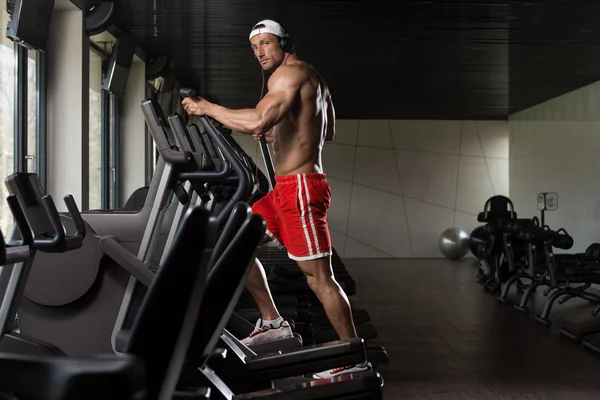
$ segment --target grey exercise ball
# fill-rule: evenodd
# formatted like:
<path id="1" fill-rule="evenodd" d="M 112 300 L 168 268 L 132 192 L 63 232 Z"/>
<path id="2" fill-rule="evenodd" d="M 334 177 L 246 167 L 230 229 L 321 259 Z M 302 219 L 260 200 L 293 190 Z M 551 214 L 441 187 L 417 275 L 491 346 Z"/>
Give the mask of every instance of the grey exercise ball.
<path id="1" fill-rule="evenodd" d="M 464 257 L 469 250 L 469 234 L 465 231 L 456 227 L 451 227 L 442 232 L 439 238 L 439 245 L 441 253 L 447 258 L 453 260 L 458 260 Z"/>

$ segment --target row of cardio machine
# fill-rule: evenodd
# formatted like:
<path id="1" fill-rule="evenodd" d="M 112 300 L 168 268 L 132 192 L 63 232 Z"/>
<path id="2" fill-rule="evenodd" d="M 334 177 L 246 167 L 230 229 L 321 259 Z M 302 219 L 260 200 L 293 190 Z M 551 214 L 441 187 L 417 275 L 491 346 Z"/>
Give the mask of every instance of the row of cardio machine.
<path id="1" fill-rule="evenodd" d="M 498 195 L 487 200 L 483 212 L 478 215 L 478 222 L 486 223 L 472 231 L 469 241 L 470 249 L 480 260 L 478 279 L 486 291 L 494 295 L 499 303 L 511 305 L 522 314 L 529 315 L 529 307 L 536 294 L 547 297 L 541 312 L 534 319 L 544 327 L 551 327 L 550 313 L 555 304 L 563 304 L 572 299 L 580 299 L 594 306 L 590 309 L 592 317 L 596 317 L 600 310 L 600 296 L 593 285 L 600 284 L 600 243 L 591 243 L 584 253 L 568 253 L 574 244 L 574 240 L 564 228 L 553 229 L 546 224 L 542 225 L 538 217 L 526 218 L 518 218 L 511 199 Z M 600 353 L 600 323 L 593 319 L 576 328 L 563 327 L 559 330 L 562 336 L 575 342 L 596 353 Z"/>
<path id="2" fill-rule="evenodd" d="M 186 124 L 177 113 L 166 119 L 155 100 L 143 100 L 141 108 L 160 155 L 142 209 L 80 212 L 71 196 L 64 198 L 68 213 L 59 213 L 51 197 L 44 193 L 36 174 L 16 173 L 5 179 L 10 195 L 8 201 L 16 221 L 10 242 L 2 243 L 0 285 L 2 304 L 0 311 L 0 390 L 20 398 L 36 399 L 107 398 L 119 399 L 216 398 L 235 399 L 260 397 L 294 399 L 382 399 L 383 379 L 377 371 L 346 375 L 330 381 L 310 378 L 314 372 L 370 361 L 375 366 L 388 361 L 384 349 L 367 347 L 363 338 L 306 345 L 298 334 L 294 340 L 249 349 L 239 341 L 253 329 L 253 324 L 239 315 L 251 311 L 243 307 L 244 286 L 256 249 L 266 230 L 263 218 L 252 213 L 249 205 L 266 192 L 264 176 L 252 174 L 253 163 L 226 132 L 220 132 L 208 118 L 199 118 L 200 127 Z"/>

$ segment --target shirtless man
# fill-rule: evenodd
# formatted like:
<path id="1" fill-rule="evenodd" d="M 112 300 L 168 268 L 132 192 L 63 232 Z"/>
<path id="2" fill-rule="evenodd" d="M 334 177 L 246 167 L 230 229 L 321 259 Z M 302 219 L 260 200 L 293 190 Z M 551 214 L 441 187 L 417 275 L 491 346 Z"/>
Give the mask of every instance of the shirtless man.
<path id="1" fill-rule="evenodd" d="M 189 115 L 206 115 L 215 119 L 237 132 L 252 135 L 257 139 L 264 135 L 268 142 L 273 143 L 276 186 L 272 191 L 253 205 L 252 209 L 265 219 L 267 227 L 264 243 L 274 241 L 281 248 L 285 247 L 290 258 L 296 261 L 307 279 L 308 284 L 322 303 L 325 311 L 340 339 L 349 339 L 357 336 L 348 299 L 335 279 L 331 265 L 331 246 L 326 215 L 330 205 L 331 191 L 322 167 L 321 152 L 324 142 L 333 140 L 335 129 L 335 113 L 330 93 L 324 80 L 313 67 L 297 58 L 292 40 L 282 25 L 274 20 L 262 20 L 253 27 L 249 39 L 256 58 L 264 70 L 272 73 L 268 83 L 268 94 L 252 109 L 232 110 L 210 102 L 200 97 L 183 99 L 182 105 Z M 257 303 L 262 315 L 251 335 L 242 341 L 246 345 L 264 343 L 292 337 L 290 325 L 280 315 L 271 296 L 264 270 L 260 262 L 256 259 L 247 283 L 247 288 Z M 366 364 L 341 368 L 316 374 L 316 378 L 330 378 L 344 373 L 362 371 L 369 368 Z"/>

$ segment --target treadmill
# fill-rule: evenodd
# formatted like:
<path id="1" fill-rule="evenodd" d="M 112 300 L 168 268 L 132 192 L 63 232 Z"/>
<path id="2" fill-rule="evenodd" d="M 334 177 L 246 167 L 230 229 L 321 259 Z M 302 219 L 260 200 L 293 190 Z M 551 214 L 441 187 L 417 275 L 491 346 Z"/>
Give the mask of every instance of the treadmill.
<path id="1" fill-rule="evenodd" d="M 83 395 L 86 399 L 124 398 L 158 398 L 159 394 L 173 398 L 179 398 L 174 389 L 172 373 L 181 368 L 181 359 L 174 358 L 173 354 L 181 351 L 181 330 L 185 327 L 186 311 L 191 300 L 202 303 L 209 257 L 203 257 L 205 247 L 211 243 L 216 226 L 215 220 L 204 209 L 196 208 L 185 215 L 166 262 L 161 267 L 149 290 L 136 319 L 126 355 L 122 356 L 100 356 L 80 358 L 72 358 L 48 355 L 38 356 L 0 353 L 0 391 L 8 390 L 18 397 L 24 396 L 29 399 L 51 399 L 78 398 Z M 37 201 L 28 201 L 33 191 L 26 188 L 29 181 L 27 174 L 20 174 L 12 181 L 17 183 L 17 197 L 21 198 L 33 230 L 38 230 L 32 225 L 43 226 L 42 215 L 37 211 L 40 207 Z M 63 230 L 55 229 L 56 235 L 46 243 L 46 248 L 61 252 L 81 243 L 81 238 L 67 239 Z M 194 399 L 210 399 L 210 390 L 200 387 L 195 390 Z M 48 215 L 53 226 L 60 222 L 60 218 L 54 207 L 54 214 Z M 44 196 L 44 206 L 51 203 L 51 197 Z"/>
<path id="2" fill-rule="evenodd" d="M 118 353 L 123 349 L 128 337 L 128 331 L 132 324 L 141 300 L 154 275 L 154 271 L 148 268 L 143 271 L 133 271 L 129 284 L 121 303 L 119 313 L 113 328 L 112 339 L 114 351 Z M 155 100 L 147 99 L 141 102 L 141 107 L 152 135 L 160 152 L 167 151 L 175 158 L 187 157 L 188 155 L 206 158 L 206 154 L 194 152 L 185 151 L 171 147 L 168 141 L 168 134 L 171 130 L 161 108 Z M 173 177 L 181 182 L 192 181 L 192 187 L 202 187 L 207 182 L 223 180 L 233 174 L 238 176 L 245 177 L 244 170 L 234 155 L 224 149 L 225 161 L 221 161 L 221 171 L 200 171 L 196 170 L 180 171 Z M 246 179 L 239 179 L 239 184 L 234 195 L 215 217 L 217 222 L 217 236 L 222 229 L 235 203 L 243 200 L 250 182 Z M 210 130 L 209 134 L 214 142 L 219 143 L 222 139 L 216 130 Z"/>
<path id="3" fill-rule="evenodd" d="M 158 246 L 161 226 L 169 227 L 176 222 L 165 218 L 169 208 L 173 210 L 178 206 L 177 194 L 178 188 L 177 175 L 184 172 L 205 170 L 209 165 L 205 156 L 178 151 L 172 132 L 161 130 L 161 141 L 155 138 L 160 154 L 144 208 L 138 212 L 116 211 L 90 211 L 81 213 L 87 234 L 80 249 L 64 254 L 38 254 L 32 266 L 18 313 L 20 331 L 26 334 L 54 344 L 70 355 L 114 353 L 113 325 L 118 318 L 122 301 L 133 286 L 132 275 L 149 283 L 154 276 L 153 265 L 158 264 L 162 250 Z M 68 232 L 74 229 L 73 218 L 65 212 L 60 218 Z"/>
<path id="4" fill-rule="evenodd" d="M 6 200 L 13 215 L 16 229 L 13 233 L 13 239 L 6 243 L 1 231 L 0 234 L 0 352 L 30 355 L 53 356 L 61 356 L 66 354 L 55 345 L 21 333 L 18 328 L 17 311 L 33 260 L 38 252 L 48 252 L 57 253 L 74 250 L 80 247 L 85 233 L 85 227 L 80 217 L 75 218 L 78 229 L 74 236 L 65 235 L 64 228 L 60 223 L 60 217 L 50 197 L 39 196 L 43 204 L 39 204 L 33 197 L 38 193 L 26 192 L 28 188 L 19 182 L 24 179 L 30 181 L 33 188 L 38 183 L 37 175 L 17 173 L 6 178 L 6 185 L 11 193 Z M 72 215 L 78 216 L 79 212 L 72 196 L 65 196 L 65 202 Z M 30 226 L 28 221 L 36 221 L 36 228 Z M 23 192 L 29 195 L 29 205 Z M 24 205 L 19 204 L 20 198 Z"/>
<path id="5" fill-rule="evenodd" d="M 209 146 L 219 151 L 234 155 L 238 160 L 240 166 L 244 165 L 244 161 L 240 157 L 224 136 L 207 121 L 203 122 L 205 131 L 214 131 L 210 137 L 218 136 L 221 138 L 220 143 L 215 143 L 214 148 L 208 137 L 206 142 L 201 142 L 200 132 L 196 126 L 186 127 L 183 118 L 178 114 L 174 114 L 168 118 L 172 130 L 180 142 L 186 143 L 184 149 L 192 152 L 196 150 L 196 146 L 200 146 L 204 149 Z M 298 334 L 294 332 L 293 337 L 273 343 L 268 343 L 250 346 L 250 350 L 259 354 L 284 349 L 296 348 L 302 346 L 302 337 Z M 240 338 L 246 337 L 251 333 L 254 328 L 254 324 L 233 313 L 226 327 L 235 337 Z M 248 173 L 241 177 L 235 176 L 224 179 L 220 177 L 212 182 L 207 183 L 207 187 L 211 183 L 218 184 L 224 181 L 228 184 L 240 185 L 239 179 L 243 179 L 249 181 L 254 181 L 253 177 Z M 247 190 L 244 195 L 244 201 L 252 198 L 255 194 L 251 190 Z M 249 188 L 257 186 L 256 182 L 254 185 L 249 184 L 245 185 Z M 194 191 L 198 190 L 198 186 L 189 189 Z M 206 186 L 200 186 L 200 190 L 204 190 Z M 221 149 L 220 146 L 229 146 L 225 149 Z M 200 197 L 202 194 L 195 193 Z"/>

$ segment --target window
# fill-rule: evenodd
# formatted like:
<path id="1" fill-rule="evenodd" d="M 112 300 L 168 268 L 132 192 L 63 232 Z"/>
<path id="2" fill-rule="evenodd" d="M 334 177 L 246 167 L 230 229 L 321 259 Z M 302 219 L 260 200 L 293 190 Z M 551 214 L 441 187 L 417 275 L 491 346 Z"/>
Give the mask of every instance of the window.
<path id="1" fill-rule="evenodd" d="M 35 154 L 35 167 L 41 183 L 45 190 L 47 181 L 47 164 L 46 160 L 47 152 L 47 126 L 46 113 L 47 109 L 46 98 L 46 54 L 38 51 L 36 59 L 36 100 L 35 104 L 36 112 L 36 121 L 35 150 L 29 147 L 31 153 Z"/>
<path id="2" fill-rule="evenodd" d="M 37 91 L 38 87 L 37 82 L 37 51 L 28 50 L 28 80 L 27 85 L 28 89 L 27 94 L 28 107 L 27 138 L 27 165 L 27 172 L 33 173 L 37 173 L 36 143 L 37 131 L 37 105 Z"/>
<path id="3" fill-rule="evenodd" d="M 110 189 L 109 192 L 109 200 L 110 208 L 119 208 L 116 204 L 116 191 L 114 190 L 116 182 L 116 167 L 114 145 L 116 139 L 115 124 L 116 113 L 114 112 L 116 108 L 115 99 L 114 95 L 106 94 L 109 98 L 109 116 L 108 120 L 109 124 L 109 141 L 110 145 L 109 154 L 109 176 L 108 180 Z"/>
<path id="4" fill-rule="evenodd" d="M 110 98 L 109 117 L 107 123 L 109 123 L 109 137 L 107 147 L 110 148 L 104 150 L 109 152 L 108 159 L 109 167 L 107 172 L 109 176 L 107 180 L 109 188 L 108 200 L 109 204 L 106 206 L 109 208 L 116 209 L 120 207 L 119 188 L 119 161 L 120 155 L 119 146 L 120 140 L 119 117 L 119 100 L 116 96 L 107 94 Z"/>
<path id="5" fill-rule="evenodd" d="M 3 182 L 4 178 L 13 172 L 14 146 L 14 107 L 15 85 L 15 54 L 13 42 L 6 38 L 4 34 L 0 34 L 0 176 L 2 180 L 0 184 L 0 227 L 5 237 L 11 236 L 13 218 L 5 200 L 8 195 L 6 188 Z M 3 7 L 0 7 L 0 26 L 5 27 L 8 21 L 8 15 Z"/>
<path id="6" fill-rule="evenodd" d="M 102 173 L 101 169 L 102 151 L 102 91 L 101 87 L 102 71 L 102 59 L 100 55 L 94 51 L 90 50 L 89 112 L 89 209 L 102 209 Z"/>

